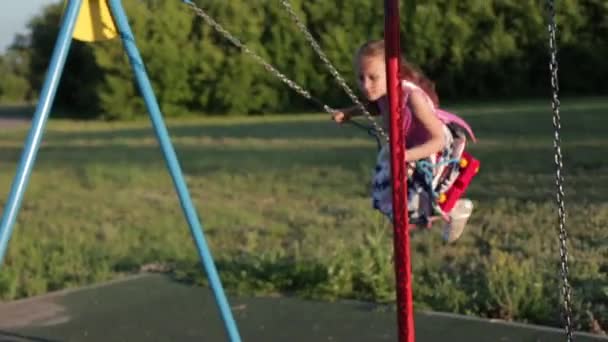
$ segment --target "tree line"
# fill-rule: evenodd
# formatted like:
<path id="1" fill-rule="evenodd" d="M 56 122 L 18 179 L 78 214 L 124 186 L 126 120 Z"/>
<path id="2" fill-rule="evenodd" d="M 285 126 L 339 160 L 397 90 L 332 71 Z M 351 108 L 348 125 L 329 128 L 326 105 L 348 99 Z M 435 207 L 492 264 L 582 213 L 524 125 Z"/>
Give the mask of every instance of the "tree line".
<path id="1" fill-rule="evenodd" d="M 417 3 L 410 0 L 401 2 L 401 52 L 434 80 L 442 101 L 549 96 L 549 58 L 546 3 L 539 0 L 431 0 Z M 187 113 L 204 113 L 210 115 L 250 114 L 320 110 L 319 106 L 301 97 L 207 25 L 179 0 L 141 0 L 124 2 L 136 40 L 163 111 L 167 116 L 177 116 Z M 211 0 L 199 3 L 208 13 L 254 51 L 319 99 L 333 107 L 351 103 L 278 1 L 246 0 Z M 112 119 L 126 119 L 145 114 L 144 105 L 134 82 L 130 65 L 119 40 L 89 44 L 73 41 L 55 103 L 73 116 Z M 562 0 L 557 3 L 558 37 L 561 93 L 575 95 L 607 94 L 608 84 L 602 78 L 608 74 L 608 38 L 608 3 L 604 0 Z M 292 5 L 333 64 L 354 89 L 353 54 L 362 42 L 383 37 L 383 4 L 373 0 L 304 1 L 292 0 Z M 3 80 L 0 84 L 0 103 L 34 101 L 38 96 L 58 33 L 63 7 L 61 2 L 47 7 L 29 22 L 29 33 L 17 35 L 11 47 L 0 58 Z"/>

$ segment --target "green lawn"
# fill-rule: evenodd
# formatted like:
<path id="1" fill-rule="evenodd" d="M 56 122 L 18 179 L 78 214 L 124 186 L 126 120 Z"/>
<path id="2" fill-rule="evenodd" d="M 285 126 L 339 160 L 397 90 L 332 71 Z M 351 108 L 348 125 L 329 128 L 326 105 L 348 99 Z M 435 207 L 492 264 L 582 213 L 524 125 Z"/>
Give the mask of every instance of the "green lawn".
<path id="1" fill-rule="evenodd" d="M 168 123 L 171 134 L 221 276 L 229 293 L 280 294 L 325 299 L 354 298 L 384 302 L 393 300 L 392 226 L 370 208 L 368 185 L 375 156 L 375 144 L 365 133 L 349 126 L 337 127 L 324 115 L 303 115 L 231 119 L 186 119 Z M 204 276 L 155 137 L 148 122 L 108 123 L 50 120 L 0 276 L 0 296 L 8 300 L 110 279 L 145 269 L 165 271 L 184 282 L 204 283 Z M 474 126 L 479 142 L 470 149 L 483 165 L 468 194 L 476 203 L 476 211 L 462 239 L 449 247 L 442 244 L 439 226 L 412 234 L 415 307 L 559 326 L 559 254 L 557 237 L 551 114 L 549 100 L 451 106 Z M 608 328 L 608 172 L 607 153 L 608 99 L 563 99 L 562 110 L 571 279 L 576 320 L 579 329 Z M 29 125 L 0 129 L 0 202 L 5 203 Z"/>

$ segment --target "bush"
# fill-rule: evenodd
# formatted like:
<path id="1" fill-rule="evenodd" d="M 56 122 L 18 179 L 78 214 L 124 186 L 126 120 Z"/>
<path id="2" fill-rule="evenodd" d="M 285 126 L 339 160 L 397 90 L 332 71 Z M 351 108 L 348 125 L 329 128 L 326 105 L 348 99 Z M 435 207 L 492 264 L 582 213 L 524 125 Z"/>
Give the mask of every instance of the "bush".
<path id="1" fill-rule="evenodd" d="M 418 64 L 436 83 L 442 100 L 542 96 L 549 94 L 547 13 L 541 0 L 478 0 L 463 2 L 435 0 L 424 2 L 407 1 L 401 8 L 402 50 L 409 59 Z M 135 37 L 162 109 L 167 116 L 177 116 L 193 112 L 212 114 L 233 114 L 321 110 L 318 105 L 298 95 L 252 59 L 238 50 L 178 1 L 145 0 L 125 3 Z M 212 17 L 285 75 L 330 106 L 343 106 L 351 101 L 334 81 L 326 68 L 281 5 L 275 2 L 225 1 L 213 0 L 200 4 Z M 78 115 L 99 115 L 108 119 L 127 119 L 145 114 L 145 109 L 121 43 L 114 41 L 88 45 L 74 42 L 57 97 L 57 104 L 81 110 Z M 608 8 L 602 0 L 567 0 L 558 2 L 560 81 L 562 94 L 606 94 L 608 85 L 602 78 L 608 71 L 608 66 L 601 57 L 608 54 L 608 24 Z M 381 38 L 383 30 L 383 7 L 376 2 L 368 0 L 317 2 L 293 0 L 292 5 L 333 63 L 353 88 L 352 55 L 364 40 Z M 29 84 L 32 89 L 40 88 L 58 29 L 62 6 L 58 4 L 48 8 L 31 22 Z M 21 93 L 22 83 L 11 81 L 4 92 Z"/>

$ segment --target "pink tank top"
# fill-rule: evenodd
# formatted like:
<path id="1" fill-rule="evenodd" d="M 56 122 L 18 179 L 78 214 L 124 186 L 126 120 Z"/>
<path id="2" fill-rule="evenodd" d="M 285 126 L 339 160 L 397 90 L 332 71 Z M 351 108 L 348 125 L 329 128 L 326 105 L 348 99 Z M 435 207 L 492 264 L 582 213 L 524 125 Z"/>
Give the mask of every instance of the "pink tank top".
<path id="1" fill-rule="evenodd" d="M 409 95 L 414 91 L 421 91 L 433 111 L 435 111 L 435 107 L 432 101 L 424 91 L 412 82 L 406 81 L 402 81 L 403 97 L 401 112 L 404 117 L 405 134 L 407 147 L 411 148 L 422 144 L 430 138 L 430 134 L 413 114 L 408 104 Z M 389 127 L 388 98 L 386 96 L 379 101 L 380 110 L 384 119 L 384 126 L 387 131 Z"/>
<path id="2" fill-rule="evenodd" d="M 444 124 L 455 123 L 463 127 L 474 141 L 477 141 L 469 125 L 464 120 L 452 113 L 436 108 L 433 102 L 427 94 L 419 87 L 413 83 L 406 80 L 402 81 L 403 98 L 401 111 L 404 118 L 406 145 L 409 148 L 423 144 L 430 138 L 430 134 L 422 124 L 413 114 L 408 104 L 409 95 L 414 91 L 420 91 L 424 96 L 428 104 L 438 117 Z M 381 112 L 384 119 L 384 127 L 387 131 L 389 127 L 388 103 L 388 99 L 385 95 L 378 103 Z"/>

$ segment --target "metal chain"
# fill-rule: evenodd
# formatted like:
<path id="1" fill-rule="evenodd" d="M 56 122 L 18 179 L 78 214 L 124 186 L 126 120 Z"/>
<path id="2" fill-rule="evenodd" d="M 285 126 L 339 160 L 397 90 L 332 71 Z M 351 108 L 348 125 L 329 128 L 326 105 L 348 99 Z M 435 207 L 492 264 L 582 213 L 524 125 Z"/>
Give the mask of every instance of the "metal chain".
<path id="1" fill-rule="evenodd" d="M 296 13 L 288 0 L 281 0 L 282 4 L 292 19 L 300 30 L 304 35 L 312 47 L 319 56 L 331 74 L 352 100 L 372 124 L 375 130 L 388 142 L 389 138 L 385 131 L 381 128 L 373 117 L 349 87 L 345 81 L 329 60 L 315 39 Z"/>
<path id="2" fill-rule="evenodd" d="M 260 56 L 251 50 L 243 43 L 229 32 L 202 9 L 190 0 L 181 0 L 187 5 L 200 17 L 209 25 L 243 52 L 251 56 L 254 60 L 260 64 L 269 72 L 276 76 L 280 80 L 294 90 L 299 94 L 315 103 L 328 113 L 332 114 L 336 111 L 321 101 L 311 95 L 308 91 L 304 89 L 295 82 L 291 80 L 267 62 Z M 388 141 L 388 136 L 376 122 L 366 109 L 358 100 L 354 94 L 339 75 L 337 71 L 331 75 L 340 79 L 337 81 L 343 85 L 353 100 L 373 124 L 373 128 L 369 128 L 352 120 L 348 122 L 357 127 L 365 130 L 376 139 L 378 146 L 380 142 L 374 131 L 380 134 Z M 321 50 L 322 59 L 329 65 L 329 68 L 335 70 Z"/>
<path id="3" fill-rule="evenodd" d="M 330 114 L 336 111 L 311 95 L 308 91 L 304 89 L 295 82 L 291 80 L 267 62 L 260 56 L 251 50 L 243 43 L 239 39 L 235 37 L 222 26 L 218 23 L 202 9 L 193 2 L 189 0 L 182 0 L 187 5 L 200 17 L 209 25 L 222 35 L 238 48 L 249 55 L 262 65 L 266 70 L 274 75 L 300 95 L 314 102 L 325 110 L 325 111 Z"/>
<path id="4" fill-rule="evenodd" d="M 550 21 L 548 26 L 549 36 L 550 58 L 549 66 L 551 74 L 552 98 L 553 121 L 554 133 L 554 144 L 556 175 L 555 179 L 556 189 L 556 198 L 558 209 L 558 227 L 560 247 L 563 305 L 563 314 L 565 322 L 565 330 L 568 342 L 573 341 L 571 287 L 568 280 L 568 254 L 567 241 L 568 237 L 566 227 L 566 216 L 563 185 L 564 180 L 563 173 L 563 159 L 561 149 L 561 141 L 560 132 L 561 128 L 560 103 L 558 96 L 559 89 L 558 78 L 557 46 L 556 39 L 556 24 L 555 20 L 556 14 L 554 0 L 547 0 Z"/>

